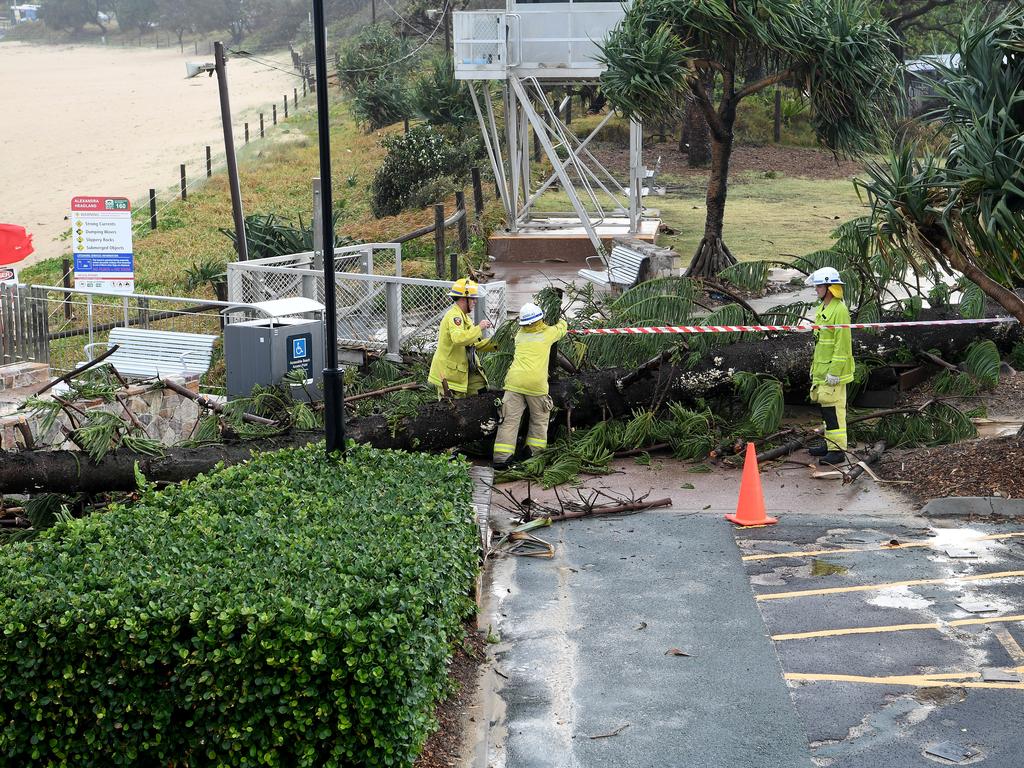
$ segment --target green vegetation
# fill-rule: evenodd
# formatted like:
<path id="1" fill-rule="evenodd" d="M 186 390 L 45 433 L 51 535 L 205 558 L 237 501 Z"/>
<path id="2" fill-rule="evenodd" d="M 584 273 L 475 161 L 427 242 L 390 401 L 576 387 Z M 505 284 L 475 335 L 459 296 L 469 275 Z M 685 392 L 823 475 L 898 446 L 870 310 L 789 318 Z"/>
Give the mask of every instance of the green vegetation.
<path id="1" fill-rule="evenodd" d="M 882 123 L 895 112 L 899 63 L 892 53 L 896 41 L 887 23 L 873 14 L 865 3 L 836 3 L 826 0 L 795 3 L 788 0 L 682 0 L 675 2 L 640 0 L 628 8 L 625 17 L 601 45 L 601 60 L 608 67 L 601 77 L 601 86 L 611 103 L 626 116 L 655 121 L 672 118 L 686 99 L 697 106 L 709 132 L 712 149 L 704 233 L 688 270 L 691 275 L 714 275 L 737 261 L 723 241 L 730 158 L 733 148 L 737 106 L 744 100 L 786 81 L 799 83 L 810 104 L 811 124 L 822 145 L 847 155 L 875 151 Z"/>
<path id="2" fill-rule="evenodd" d="M 460 140 L 457 135 L 428 125 L 423 125 L 410 130 L 408 134 L 387 136 L 381 142 L 388 152 L 371 185 L 371 206 L 377 216 L 393 216 L 408 208 L 420 208 L 452 193 L 458 188 L 464 188 L 469 181 L 470 170 L 479 153 L 479 141 L 475 138 Z"/>
<path id="3" fill-rule="evenodd" d="M 408 71 L 415 63 L 409 61 L 410 55 L 405 41 L 397 36 L 385 23 L 367 26 L 341 48 L 337 73 L 339 84 L 350 100 L 353 113 L 359 123 L 371 131 L 385 127 L 410 116 Z"/>
<path id="4" fill-rule="evenodd" d="M 0 749 L 9 762 L 38 765 L 410 766 L 433 723 L 433 707 L 447 689 L 446 663 L 474 604 L 468 595 L 475 580 L 478 554 L 466 464 L 446 456 L 413 455 L 351 446 L 346 462 L 324 458 L 322 445 L 255 456 L 253 460 L 159 492 L 144 484 L 137 502 L 85 518 L 60 522 L 33 541 L 2 547 L 0 669 L 3 679 Z"/>
<path id="5" fill-rule="evenodd" d="M 1020 85 L 1024 77 L 1024 8 L 1017 7 L 984 24 L 976 15 L 968 19 L 957 43 L 960 65 L 953 69 L 942 69 L 935 87 L 943 106 L 933 120 L 938 150 L 914 137 L 899 137 L 885 159 L 869 165 L 863 186 L 871 201 L 873 232 L 882 245 L 880 251 L 931 270 L 944 269 L 962 273 L 1016 318 L 1024 323 L 1024 301 L 1011 291 L 1024 277 L 1020 256 L 1024 249 L 1024 194 L 1019 173 L 1024 163 L 1024 110 L 1020 98 Z"/>

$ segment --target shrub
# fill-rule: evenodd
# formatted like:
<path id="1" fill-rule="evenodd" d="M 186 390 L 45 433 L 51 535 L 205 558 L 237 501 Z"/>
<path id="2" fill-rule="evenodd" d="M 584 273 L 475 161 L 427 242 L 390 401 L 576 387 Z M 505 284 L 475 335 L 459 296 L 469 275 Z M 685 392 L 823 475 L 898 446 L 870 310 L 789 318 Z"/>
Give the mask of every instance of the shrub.
<path id="1" fill-rule="evenodd" d="M 449 176 L 456 183 L 465 184 L 478 152 L 478 145 L 475 139 L 460 141 L 450 138 L 444 133 L 429 125 L 416 126 L 406 134 L 388 136 L 381 140 L 388 153 L 371 184 L 371 206 L 376 217 L 395 215 L 413 204 L 414 192 L 433 180 Z"/>
<path id="2" fill-rule="evenodd" d="M 393 124 L 411 115 L 405 44 L 386 24 L 367 26 L 341 50 L 339 60 L 338 75 L 340 87 L 350 97 L 352 109 L 357 121 L 371 131 Z"/>
<path id="3" fill-rule="evenodd" d="M 2 614 L 0 751 L 7 764 L 97 766 L 409 766 L 433 724 L 433 707 L 446 688 L 451 645 L 474 606 L 467 595 L 475 575 L 477 552 L 466 465 L 448 458 L 351 447 L 346 461 L 324 458 L 322 446 L 257 455 L 253 460 L 157 493 L 147 487 L 136 504 L 56 525 L 31 543 L 6 545 L 0 552 Z"/>
<path id="4" fill-rule="evenodd" d="M 350 102 L 353 114 L 357 122 L 365 127 L 368 132 L 389 126 L 402 120 L 410 114 L 408 104 L 409 98 L 407 85 L 399 76 L 390 74 L 364 78 L 350 96 Z"/>
<path id="5" fill-rule="evenodd" d="M 454 63 L 448 56 L 440 56 L 431 61 L 431 70 L 416 80 L 412 88 L 412 102 L 417 114 L 432 125 L 448 125 L 461 129 L 476 122 L 476 115 L 467 85 L 463 82 L 455 78 Z"/>
<path id="6" fill-rule="evenodd" d="M 272 214 L 253 214 L 246 216 L 244 221 L 249 259 L 255 259 L 296 254 L 314 250 L 313 221 L 305 222 L 300 215 L 297 222 Z M 332 224 L 335 232 L 335 248 L 354 244 L 356 241 L 349 237 L 337 234 L 338 225 L 343 213 L 342 207 L 335 205 Z M 234 228 L 220 228 L 220 232 L 227 237 L 235 244 L 237 239 Z"/>

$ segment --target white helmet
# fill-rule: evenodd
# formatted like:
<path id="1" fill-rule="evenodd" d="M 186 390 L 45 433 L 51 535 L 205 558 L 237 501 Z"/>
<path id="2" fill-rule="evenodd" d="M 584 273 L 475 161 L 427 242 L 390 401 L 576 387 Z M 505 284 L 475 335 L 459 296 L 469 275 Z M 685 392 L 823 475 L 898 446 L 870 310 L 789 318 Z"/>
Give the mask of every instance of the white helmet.
<path id="1" fill-rule="evenodd" d="M 542 318 L 544 314 L 542 308 L 531 302 L 523 305 L 519 313 L 518 323 L 522 326 L 528 326 Z"/>
<path id="2" fill-rule="evenodd" d="M 843 281 L 839 273 L 835 268 L 829 267 L 822 267 L 809 275 L 804 283 L 809 286 L 832 285 L 844 285 Z"/>

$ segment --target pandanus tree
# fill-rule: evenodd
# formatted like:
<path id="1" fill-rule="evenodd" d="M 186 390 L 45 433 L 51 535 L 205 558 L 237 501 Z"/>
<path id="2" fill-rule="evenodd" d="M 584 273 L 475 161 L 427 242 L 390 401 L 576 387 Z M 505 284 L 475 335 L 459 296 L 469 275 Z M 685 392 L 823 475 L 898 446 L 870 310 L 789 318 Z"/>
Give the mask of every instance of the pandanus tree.
<path id="1" fill-rule="evenodd" d="M 706 199 L 707 209 L 704 234 L 690 264 L 690 276 L 713 276 L 736 261 L 723 240 L 723 226 L 737 106 L 743 99 L 784 82 L 796 86 L 810 103 L 813 129 L 826 148 L 851 156 L 876 148 L 881 127 L 894 112 L 901 67 L 892 52 L 895 40 L 888 26 L 864 0 L 636 0 L 602 46 L 602 58 L 607 68 L 600 81 L 611 103 L 624 115 L 653 121 L 676 122 L 680 107 L 688 97 L 698 104 L 711 132 L 712 156 Z M 744 78 L 752 58 L 764 63 L 762 77 L 748 81 Z"/>
<path id="2" fill-rule="evenodd" d="M 872 223 L 882 252 L 909 257 L 918 269 L 962 274 L 1024 324 L 1024 301 L 1011 289 L 1024 283 L 1024 68 L 1024 9 L 1017 7 L 986 23 L 978 15 L 968 19 L 958 40 L 955 64 L 940 68 L 934 86 L 943 103 L 930 117 L 937 133 L 927 138 L 899 138 L 885 160 L 868 164 L 866 178 L 860 181 L 872 204 Z"/>

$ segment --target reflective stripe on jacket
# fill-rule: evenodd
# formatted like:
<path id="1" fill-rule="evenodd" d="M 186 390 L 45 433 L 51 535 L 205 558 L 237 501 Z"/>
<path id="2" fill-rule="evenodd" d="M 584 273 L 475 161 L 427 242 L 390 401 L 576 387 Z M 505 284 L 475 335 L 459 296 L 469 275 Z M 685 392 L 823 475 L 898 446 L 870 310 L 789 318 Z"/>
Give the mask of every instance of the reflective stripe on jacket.
<path id="1" fill-rule="evenodd" d="M 513 361 L 506 376 L 505 385 L 506 390 L 529 396 L 543 396 L 549 393 L 548 372 L 548 365 L 551 347 L 567 334 L 567 324 L 564 319 L 552 327 L 540 322 L 537 330 L 530 326 L 520 329 L 515 337 L 515 349 Z"/>
<path id="2" fill-rule="evenodd" d="M 438 334 L 438 343 L 431 362 L 428 382 L 438 388 L 442 388 L 442 377 L 447 381 L 449 389 L 456 392 L 465 393 L 468 387 L 470 369 L 469 348 L 474 347 L 479 351 L 483 351 L 491 347 L 491 340 L 483 338 L 482 331 L 458 305 L 453 304 L 444 316 L 440 324 Z"/>
<path id="3" fill-rule="evenodd" d="M 842 329 L 822 329 L 813 331 L 816 339 L 811 369 L 812 385 L 824 383 L 828 374 L 836 375 L 842 384 L 852 382 L 854 375 L 854 363 L 852 351 L 852 337 L 850 328 Z M 815 318 L 815 325 L 847 324 L 851 322 L 849 311 L 843 301 L 833 298 L 827 305 L 823 303 L 818 305 Z"/>

